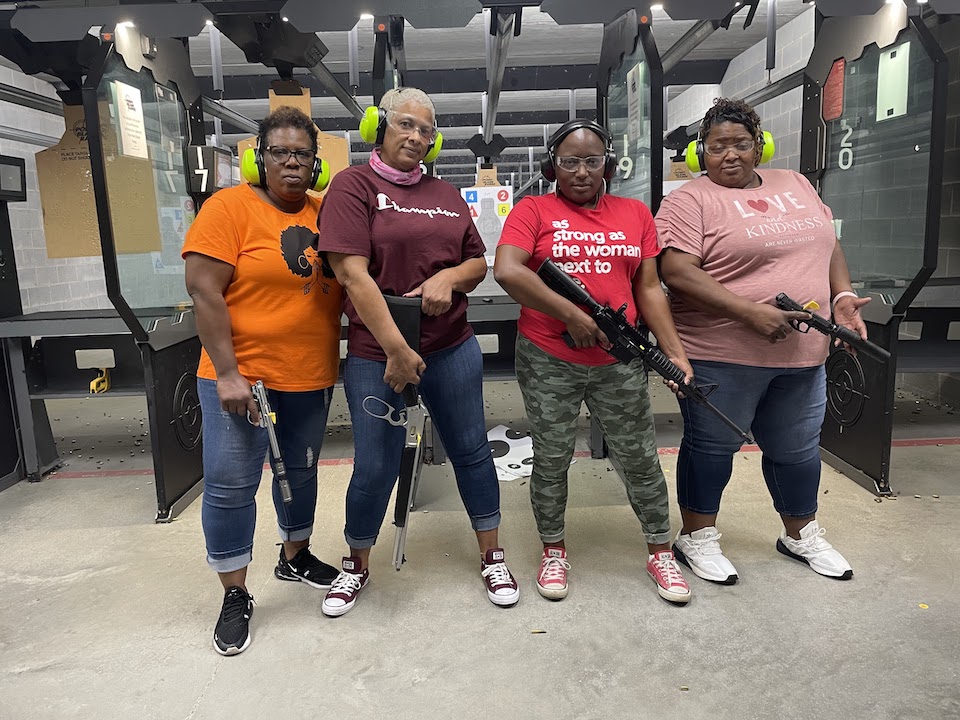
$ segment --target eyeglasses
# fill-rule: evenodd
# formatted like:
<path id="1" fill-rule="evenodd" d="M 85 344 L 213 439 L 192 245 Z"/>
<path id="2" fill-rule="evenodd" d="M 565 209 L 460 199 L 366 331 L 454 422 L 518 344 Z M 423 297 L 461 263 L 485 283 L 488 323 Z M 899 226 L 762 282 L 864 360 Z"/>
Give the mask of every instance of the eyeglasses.
<path id="1" fill-rule="evenodd" d="M 555 157 L 555 163 L 557 167 L 567 172 L 576 172 L 582 164 L 586 166 L 587 170 L 591 172 L 597 171 L 604 166 L 606 160 L 606 156 L 591 156 L 582 158 L 573 156 Z"/>
<path id="2" fill-rule="evenodd" d="M 316 151 L 303 149 L 294 151 L 282 146 L 269 146 L 265 148 L 276 163 L 285 164 L 292 154 L 295 157 L 299 165 L 306 167 L 311 166 L 314 162 L 317 155 Z"/>
<path id="3" fill-rule="evenodd" d="M 437 130 L 435 126 L 428 126 L 417 122 L 416 118 L 412 116 L 403 114 L 399 114 L 394 111 L 388 111 L 388 121 L 398 132 L 404 135 L 412 135 L 416 130 L 425 142 L 430 143 L 436 138 Z"/>
<path id="4" fill-rule="evenodd" d="M 732 145 L 712 144 L 704 147 L 706 153 L 710 155 L 719 156 L 726 155 L 731 149 L 740 154 L 755 150 L 757 142 L 753 140 L 748 141 L 742 141 Z"/>

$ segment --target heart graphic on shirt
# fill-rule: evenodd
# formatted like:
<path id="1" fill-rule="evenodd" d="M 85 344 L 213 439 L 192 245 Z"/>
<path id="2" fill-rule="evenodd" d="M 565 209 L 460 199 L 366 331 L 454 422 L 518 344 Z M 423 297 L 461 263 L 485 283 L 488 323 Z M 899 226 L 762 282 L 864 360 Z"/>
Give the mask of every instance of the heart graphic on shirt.
<path id="1" fill-rule="evenodd" d="M 764 213 L 768 210 L 769 206 L 767 202 L 763 200 L 749 200 L 748 205 L 759 212 Z"/>

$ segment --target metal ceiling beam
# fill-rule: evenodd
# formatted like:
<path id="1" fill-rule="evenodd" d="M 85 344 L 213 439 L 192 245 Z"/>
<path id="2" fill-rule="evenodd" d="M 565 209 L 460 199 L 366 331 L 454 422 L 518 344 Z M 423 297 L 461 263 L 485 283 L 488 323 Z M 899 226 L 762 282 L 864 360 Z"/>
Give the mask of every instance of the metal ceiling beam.
<path id="1" fill-rule="evenodd" d="M 259 132 L 259 124 L 247 117 L 205 96 L 202 96 L 202 109 L 204 113 L 214 118 L 218 118 L 237 128 L 256 134 Z M 221 142 L 225 144 L 230 135 L 222 135 Z"/>
<path id="2" fill-rule="evenodd" d="M 805 69 L 800 69 L 742 98 L 746 103 L 754 107 L 762 104 L 789 91 L 802 86 L 804 81 Z M 701 125 L 699 120 L 687 126 L 687 135 L 695 138 Z"/>
<path id="3" fill-rule="evenodd" d="M 485 112 L 483 120 L 483 141 L 488 144 L 492 141 L 508 52 L 511 39 L 519 34 L 522 9 L 518 7 L 506 8 L 497 7 L 490 10 L 491 18 L 490 28 L 493 39 L 490 45 L 490 56 L 487 61 L 488 77 Z"/>
<path id="4" fill-rule="evenodd" d="M 62 101 L 12 86 L 0 83 L 0 100 L 24 107 L 56 115 L 63 116 Z"/>
<path id="5" fill-rule="evenodd" d="M 338 99 L 347 111 L 357 119 L 362 119 L 364 112 L 353 95 L 340 83 L 329 69 L 323 63 L 323 57 L 329 52 L 326 47 L 318 38 L 305 51 L 304 58 L 308 71 L 330 92 Z"/>
<path id="6" fill-rule="evenodd" d="M 662 67 L 665 74 L 673 68 L 685 57 L 715 32 L 719 26 L 719 22 L 712 20 L 700 20 L 662 55 Z"/>

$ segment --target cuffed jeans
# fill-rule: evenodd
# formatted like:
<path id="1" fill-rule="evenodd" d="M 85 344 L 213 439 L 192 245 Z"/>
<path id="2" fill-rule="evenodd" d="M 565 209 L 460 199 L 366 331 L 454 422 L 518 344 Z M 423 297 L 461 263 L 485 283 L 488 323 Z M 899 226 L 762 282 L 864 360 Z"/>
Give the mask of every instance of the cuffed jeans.
<path id="1" fill-rule="evenodd" d="M 762 452 L 762 471 L 776 511 L 786 516 L 805 517 L 816 513 L 821 464 L 819 452 L 820 429 L 823 422 L 826 402 L 825 370 L 823 366 L 800 368 L 768 368 L 707 361 L 691 361 L 698 385 L 716 383 L 720 386 L 708 398 L 738 426 L 751 429 Z M 702 405 L 684 398 L 680 403 L 684 424 L 684 434 L 679 453 L 677 476 L 678 500 L 681 507 L 700 514 L 717 514 L 722 494 L 732 474 L 733 458 L 743 441 Z"/>
<path id="2" fill-rule="evenodd" d="M 482 390 L 482 354 L 474 336 L 459 345 L 424 357 L 426 369 L 422 375 L 419 390 L 453 467 L 460 495 L 475 531 L 489 531 L 500 525 L 500 497 L 497 476 L 486 434 Z M 352 421 L 355 450 L 354 471 L 347 491 L 345 538 L 351 548 L 362 549 L 374 546 L 387 509 L 390 496 L 398 477 L 405 436 L 404 428 L 392 426 L 383 419 L 371 416 L 362 407 L 367 396 L 376 397 L 394 408 L 394 418 L 403 407 L 403 400 L 383 380 L 387 363 L 348 355 L 345 367 L 344 384 Z M 387 409 L 383 404 L 370 401 L 369 405 L 378 413 Z"/>
<path id="3" fill-rule="evenodd" d="M 256 497 L 269 444 L 266 428 L 251 425 L 246 417 L 224 411 L 220 405 L 214 380 L 198 379 L 197 384 L 202 413 L 204 487 L 202 503 L 202 524 L 206 541 L 208 564 L 220 574 L 245 568 L 251 561 L 256 517 Z M 268 389 L 268 397 L 276 416 L 276 433 L 292 494 L 292 502 L 283 503 L 276 480 L 272 488 L 280 538 L 285 541 L 307 540 L 312 534 L 317 496 L 317 461 L 323 440 L 333 388 L 307 392 L 283 392 Z"/>

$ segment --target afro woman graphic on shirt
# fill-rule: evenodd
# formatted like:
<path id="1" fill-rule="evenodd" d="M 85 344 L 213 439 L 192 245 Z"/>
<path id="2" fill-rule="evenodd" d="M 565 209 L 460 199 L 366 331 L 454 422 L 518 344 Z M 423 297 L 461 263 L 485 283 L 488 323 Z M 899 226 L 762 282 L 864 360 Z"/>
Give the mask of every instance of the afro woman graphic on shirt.
<path id="1" fill-rule="evenodd" d="M 301 277 L 310 279 L 303 286 L 303 295 L 309 294 L 313 286 L 317 285 L 325 295 L 330 293 L 330 284 L 326 281 L 336 276 L 317 250 L 319 235 L 303 226 L 295 225 L 287 228 L 281 234 L 280 239 L 281 249 L 285 262 L 292 273 Z"/>

